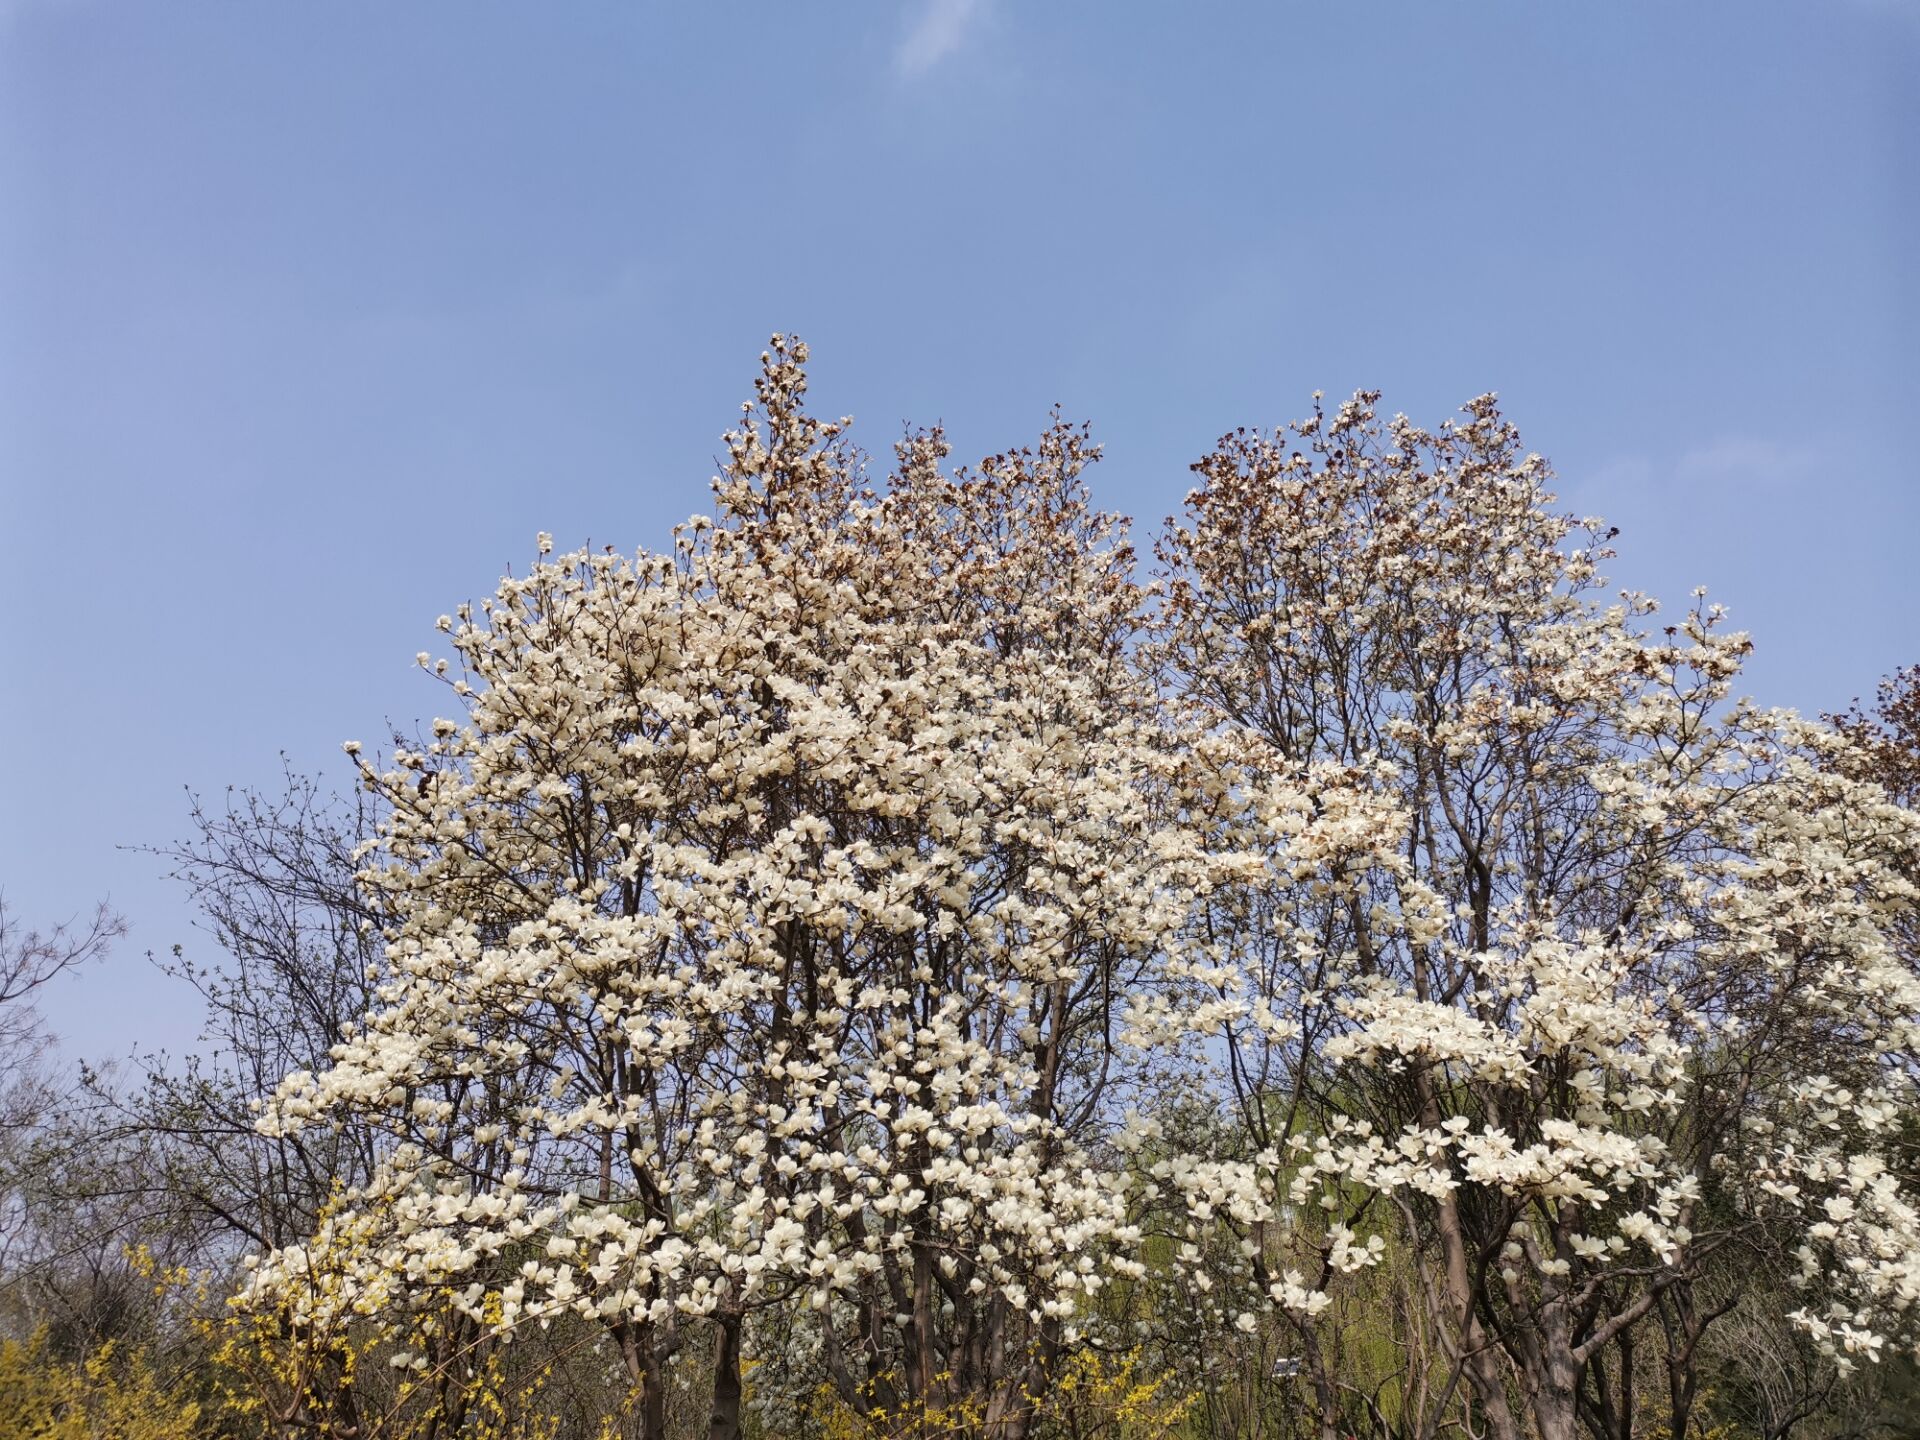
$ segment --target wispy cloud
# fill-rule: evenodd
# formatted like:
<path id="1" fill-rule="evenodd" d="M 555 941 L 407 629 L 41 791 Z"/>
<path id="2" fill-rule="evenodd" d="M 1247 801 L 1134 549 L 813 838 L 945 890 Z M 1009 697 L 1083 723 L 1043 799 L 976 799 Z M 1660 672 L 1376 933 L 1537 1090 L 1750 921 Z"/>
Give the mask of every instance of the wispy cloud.
<path id="1" fill-rule="evenodd" d="M 1723 497 L 1739 491 L 1779 492 L 1803 487 L 1818 474 L 1821 458 L 1815 450 L 1758 437 L 1727 436 L 1674 455 L 1623 454 L 1604 461 L 1579 478 L 1578 490 L 1583 498 L 1599 504 L 1656 497 L 1672 498 L 1676 494 Z"/>
<path id="2" fill-rule="evenodd" d="M 985 9 L 985 0 L 924 0 L 917 18 L 895 51 L 893 67 L 901 78 L 913 78 L 923 74 L 962 47 Z"/>
<path id="3" fill-rule="evenodd" d="M 1674 468 L 1675 477 L 1684 484 L 1705 486 L 1726 484 L 1778 486 L 1796 484 L 1813 473 L 1817 457 L 1813 451 L 1764 439 L 1745 437 L 1728 437 L 1692 450 L 1681 456 Z"/>

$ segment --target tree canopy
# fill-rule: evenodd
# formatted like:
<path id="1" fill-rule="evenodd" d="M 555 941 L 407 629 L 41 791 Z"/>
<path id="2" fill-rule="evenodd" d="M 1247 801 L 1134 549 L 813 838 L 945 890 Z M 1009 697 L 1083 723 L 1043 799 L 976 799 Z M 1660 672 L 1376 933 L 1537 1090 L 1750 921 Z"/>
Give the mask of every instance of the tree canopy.
<path id="1" fill-rule="evenodd" d="M 418 658 L 446 687 L 449 715 L 379 757 L 348 744 L 366 803 L 354 843 L 216 844 L 185 856 L 229 917 L 256 915 L 220 877 L 265 877 L 331 916 L 320 955 L 218 996 L 300 993 L 298 1044 L 274 1048 L 259 1000 L 222 1012 L 293 1070 L 259 1113 L 275 1205 L 236 1226 L 256 1243 L 238 1304 L 306 1362 L 278 1372 L 285 1427 L 367 1435 L 348 1336 L 379 1333 L 390 1370 L 441 1395 L 434 1422 L 461 1433 L 463 1375 L 546 1333 L 615 1355 L 647 1440 L 673 1432 L 672 1386 L 698 1376 L 710 1436 L 820 1433 L 822 1404 L 866 1434 L 1040 1435 L 1115 1374 L 1161 1376 L 1107 1413 L 1226 1434 L 1542 1437 L 1700 1434 L 1701 1407 L 1800 1406 L 1808 1387 L 1710 1358 L 1738 1326 L 1825 1380 L 1913 1353 L 1920 1292 L 1920 1176 L 1915 1167 L 1920 837 L 1904 691 L 1824 724 L 1738 698 L 1747 641 L 1699 591 L 1678 615 L 1603 581 L 1613 531 L 1556 511 L 1550 472 L 1486 395 L 1429 431 L 1359 395 L 1284 429 L 1223 436 L 1146 561 L 1087 486 L 1097 446 L 1057 415 L 1036 444 L 955 470 L 940 430 L 908 432 L 879 480 L 838 423 L 808 413 L 805 345 L 776 336 L 714 484 L 714 504 L 653 551 L 552 553 L 439 621 L 448 654 Z"/>

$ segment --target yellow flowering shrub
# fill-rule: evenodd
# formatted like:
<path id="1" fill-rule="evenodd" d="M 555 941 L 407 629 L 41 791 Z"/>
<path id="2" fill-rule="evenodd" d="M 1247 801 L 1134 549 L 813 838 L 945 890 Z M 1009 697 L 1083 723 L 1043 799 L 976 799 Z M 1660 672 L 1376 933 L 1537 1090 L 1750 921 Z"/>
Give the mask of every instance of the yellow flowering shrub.
<path id="1" fill-rule="evenodd" d="M 0 1440 L 191 1440 L 200 1433 L 201 1408 L 194 1400 L 183 1398 L 155 1371 L 144 1352 L 107 1343 L 79 1363 L 66 1362 L 50 1352 L 43 1332 L 25 1342 L 0 1339 Z"/>
<path id="2" fill-rule="evenodd" d="M 1180 1431 L 1198 1396 L 1177 1390 L 1169 1377 L 1142 1375 L 1137 1352 L 1114 1357 L 1081 1350 L 1066 1360 L 1047 1391 L 1032 1404 L 1030 1434 L 1044 1440 L 1172 1440 Z M 807 1414 L 821 1440 L 996 1440 L 1000 1432 L 1012 1433 L 1009 1422 L 993 1423 L 975 1400 L 964 1398 L 944 1403 L 914 1402 L 894 1409 L 872 1404 L 862 1411 L 846 1403 L 830 1386 L 822 1386 Z"/>

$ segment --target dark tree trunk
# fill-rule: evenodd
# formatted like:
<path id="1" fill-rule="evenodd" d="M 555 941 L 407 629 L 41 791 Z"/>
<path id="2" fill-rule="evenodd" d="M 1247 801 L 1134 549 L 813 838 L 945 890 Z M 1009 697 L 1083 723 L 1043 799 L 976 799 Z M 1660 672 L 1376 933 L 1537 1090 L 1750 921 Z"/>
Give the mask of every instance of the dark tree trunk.
<path id="1" fill-rule="evenodd" d="M 736 1313 L 718 1316 L 715 1344 L 709 1440 L 738 1440 L 741 1433 L 741 1412 L 742 1398 L 740 1337 L 742 1317 Z"/>

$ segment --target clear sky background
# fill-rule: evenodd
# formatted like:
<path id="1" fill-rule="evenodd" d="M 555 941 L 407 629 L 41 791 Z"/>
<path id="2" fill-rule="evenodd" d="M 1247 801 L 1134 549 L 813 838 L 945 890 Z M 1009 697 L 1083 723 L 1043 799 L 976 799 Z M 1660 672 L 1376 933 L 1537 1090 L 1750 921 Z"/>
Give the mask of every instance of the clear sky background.
<path id="1" fill-rule="evenodd" d="M 793 330 L 813 343 L 815 399 L 883 455 L 905 421 L 945 421 L 963 456 L 1026 441 L 1057 401 L 1107 443 L 1097 493 L 1150 528 L 1181 504 L 1191 463 L 1229 426 L 1277 423 L 1360 386 L 1430 426 L 1489 388 L 1559 472 L 1566 505 L 1622 525 L 1617 579 L 1678 600 L 1702 582 L 1757 639 L 1752 691 L 1806 711 L 1837 707 L 1919 653 L 1920 466 L 1920 4 L 1888 0 L 1138 4 L 1019 0 L 317 4 L 0 0 L 0 507 L 8 606 L 0 637 L 0 885 L 23 921 L 59 921 L 109 895 L 134 928 L 111 962 L 61 983 L 47 1005 L 72 1055 L 191 1044 L 196 1015 L 142 953 L 210 946 L 152 858 L 123 848 L 186 833 L 185 790 L 274 782 L 279 759 L 338 778 L 340 743 L 431 715 L 443 692 L 411 667 L 437 616 L 530 559 L 535 532 L 634 549 L 697 509 L 768 333 Z"/>

